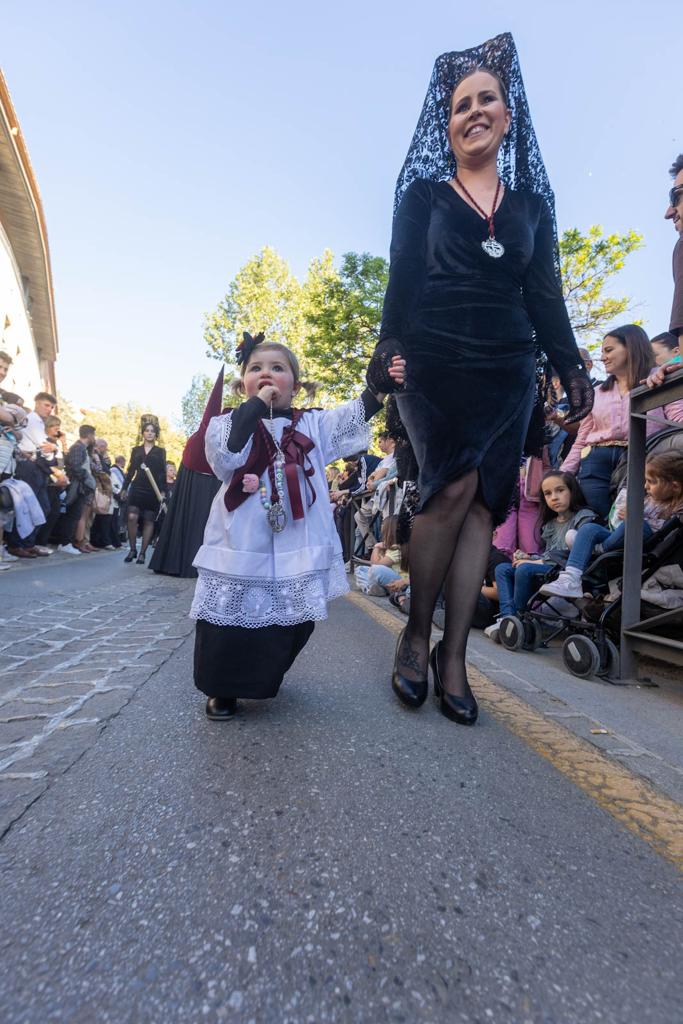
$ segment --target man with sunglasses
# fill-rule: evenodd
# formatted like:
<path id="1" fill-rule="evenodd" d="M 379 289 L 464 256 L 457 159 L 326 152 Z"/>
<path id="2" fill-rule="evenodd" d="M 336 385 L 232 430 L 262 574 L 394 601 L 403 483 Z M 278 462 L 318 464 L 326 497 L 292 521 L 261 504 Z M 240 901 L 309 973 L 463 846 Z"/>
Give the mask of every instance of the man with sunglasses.
<path id="1" fill-rule="evenodd" d="M 683 337 L 683 152 L 676 158 L 669 171 L 674 180 L 669 195 L 669 204 L 665 213 L 665 219 L 671 220 L 678 234 L 678 239 L 673 251 L 673 265 L 674 291 L 669 332 L 678 337 Z M 667 374 L 681 369 L 680 361 L 665 364 L 656 368 L 648 377 L 645 383 L 651 388 L 663 383 Z"/>
<path id="2" fill-rule="evenodd" d="M 669 196 L 669 205 L 665 214 L 665 219 L 671 219 L 679 237 L 674 249 L 673 258 L 674 293 L 669 331 L 677 336 L 683 335 L 683 153 L 678 155 L 671 168 L 670 172 L 674 180 Z"/>

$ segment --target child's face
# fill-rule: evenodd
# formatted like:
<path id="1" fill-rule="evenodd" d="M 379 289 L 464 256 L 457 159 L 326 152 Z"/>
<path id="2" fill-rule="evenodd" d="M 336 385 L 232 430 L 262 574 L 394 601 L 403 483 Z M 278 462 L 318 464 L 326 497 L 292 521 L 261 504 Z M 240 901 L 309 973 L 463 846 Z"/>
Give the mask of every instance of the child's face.
<path id="1" fill-rule="evenodd" d="M 659 342 L 652 342 L 651 345 L 655 358 L 655 362 L 658 367 L 668 362 L 672 358 L 678 354 L 679 348 L 671 349 Z"/>
<path id="2" fill-rule="evenodd" d="M 681 486 L 677 482 L 661 478 L 654 475 L 651 471 L 646 468 L 645 488 L 648 496 L 656 503 L 665 503 L 671 501 L 676 497 L 681 497 Z"/>
<path id="3" fill-rule="evenodd" d="M 559 477 L 549 477 L 542 483 L 542 492 L 545 500 L 549 508 L 557 515 L 561 515 L 565 513 L 569 510 L 571 502 L 571 493 L 566 483 Z"/>
<path id="4" fill-rule="evenodd" d="M 272 404 L 274 409 L 288 409 L 291 405 L 293 395 L 299 390 L 299 385 L 295 383 L 293 372 L 288 360 L 283 352 L 277 350 L 255 351 L 248 362 L 244 377 L 244 386 L 247 397 L 254 397 L 266 384 L 275 387 L 276 391 Z"/>

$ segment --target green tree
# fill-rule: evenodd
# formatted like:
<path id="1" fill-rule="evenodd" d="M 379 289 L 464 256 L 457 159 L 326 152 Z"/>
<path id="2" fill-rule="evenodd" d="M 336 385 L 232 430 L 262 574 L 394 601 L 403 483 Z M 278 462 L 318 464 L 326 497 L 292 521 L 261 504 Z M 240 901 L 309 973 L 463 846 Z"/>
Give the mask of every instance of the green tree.
<path id="1" fill-rule="evenodd" d="M 210 355 L 234 366 L 235 348 L 245 330 L 254 334 L 264 330 L 269 340 L 286 343 L 299 356 L 303 355 L 306 325 L 304 318 L 305 293 L 303 287 L 290 270 L 285 260 L 267 245 L 243 266 L 230 284 L 224 298 L 220 301 L 216 310 L 205 317 L 204 336 Z"/>
<path id="2" fill-rule="evenodd" d="M 379 337 L 383 301 L 388 279 L 388 264 L 385 259 L 366 253 L 349 252 L 343 255 L 340 270 L 336 272 L 331 263 L 331 257 L 312 265 L 307 284 L 308 301 L 305 318 L 309 329 L 306 353 L 326 394 L 338 402 L 358 393 L 364 385 L 365 368 Z"/>
<path id="3" fill-rule="evenodd" d="M 60 397 L 60 409 L 68 409 L 67 439 L 71 442 L 76 439 L 79 424 L 90 423 L 96 428 L 97 436 L 105 438 L 109 446 L 109 453 L 112 459 L 122 454 L 128 462 L 131 450 L 138 440 L 141 415 L 151 409 L 133 403 L 113 405 L 105 409 L 84 407 L 77 410 L 68 400 Z M 161 434 L 160 443 L 166 450 L 167 458 L 178 465 L 188 436 L 171 425 L 167 418 L 159 416 Z"/>
<path id="4" fill-rule="evenodd" d="M 559 241 L 560 260 L 564 295 L 571 323 L 576 334 L 588 341 L 602 333 L 633 304 L 629 296 L 614 297 L 606 293 L 608 282 L 623 268 L 626 257 L 643 246 L 643 236 L 632 229 L 624 235 L 614 234 L 606 235 L 602 227 L 593 224 L 584 235 L 578 228 L 566 230 Z"/>

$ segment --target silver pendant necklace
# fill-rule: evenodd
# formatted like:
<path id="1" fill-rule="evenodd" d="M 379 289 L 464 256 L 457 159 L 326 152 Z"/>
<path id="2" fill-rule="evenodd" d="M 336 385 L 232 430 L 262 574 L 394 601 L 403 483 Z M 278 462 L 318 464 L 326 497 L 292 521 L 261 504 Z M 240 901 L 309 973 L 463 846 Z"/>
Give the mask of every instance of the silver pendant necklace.
<path id="1" fill-rule="evenodd" d="M 502 257 L 505 252 L 504 246 L 495 238 L 494 227 L 494 217 L 495 213 L 501 186 L 501 181 L 499 177 L 498 181 L 496 191 L 490 216 L 488 216 L 472 196 L 460 180 L 456 174 L 454 179 L 472 204 L 488 224 L 489 237 L 481 242 L 481 247 L 488 256 L 495 259 Z"/>
<path id="2" fill-rule="evenodd" d="M 268 429 L 276 450 L 276 454 L 273 465 L 274 490 L 277 496 L 275 500 L 269 500 L 266 485 L 262 482 L 259 487 L 260 499 L 266 513 L 267 521 L 273 533 L 281 533 L 287 525 L 287 514 L 283 503 L 284 485 L 284 475 L 285 457 L 274 431 L 272 402 L 271 401 Z"/>

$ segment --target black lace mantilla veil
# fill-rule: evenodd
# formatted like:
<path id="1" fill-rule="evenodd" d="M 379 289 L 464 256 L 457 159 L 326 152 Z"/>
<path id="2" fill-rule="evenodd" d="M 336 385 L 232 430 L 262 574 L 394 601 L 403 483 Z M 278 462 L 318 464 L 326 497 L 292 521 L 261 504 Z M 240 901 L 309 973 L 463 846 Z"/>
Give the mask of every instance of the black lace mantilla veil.
<path id="1" fill-rule="evenodd" d="M 533 127 L 515 43 L 510 33 L 503 33 L 479 45 L 463 51 L 442 54 L 436 60 L 419 120 L 407 155 L 396 184 L 394 208 L 395 212 L 406 189 L 414 179 L 424 178 L 436 181 L 452 179 L 456 171 L 456 162 L 448 141 L 448 129 L 450 102 L 453 90 L 464 74 L 478 67 L 487 67 L 497 72 L 506 86 L 511 114 L 510 130 L 503 140 L 498 159 L 499 175 L 507 188 L 531 191 L 542 196 L 548 204 L 553 221 L 554 233 L 557 238 L 554 196 Z M 543 443 L 543 404 L 546 360 L 539 347 L 537 357 L 537 390 L 535 406 L 525 446 L 525 454 L 541 455 Z M 559 278 L 559 252 L 555 245 L 555 266 Z"/>

